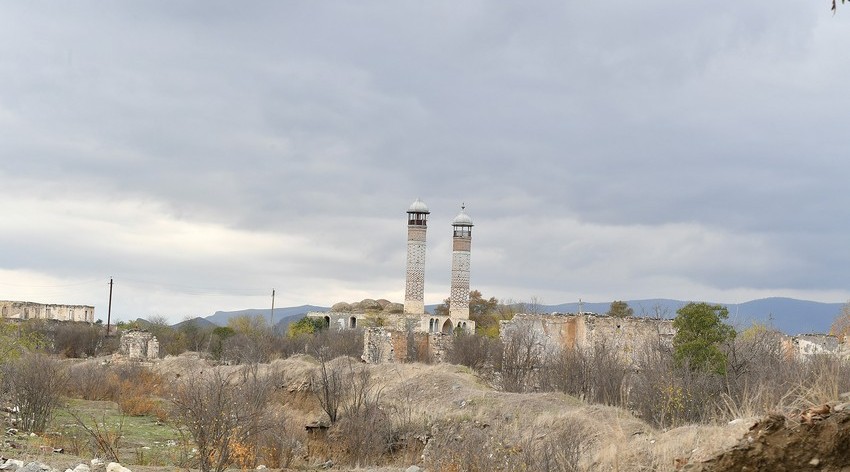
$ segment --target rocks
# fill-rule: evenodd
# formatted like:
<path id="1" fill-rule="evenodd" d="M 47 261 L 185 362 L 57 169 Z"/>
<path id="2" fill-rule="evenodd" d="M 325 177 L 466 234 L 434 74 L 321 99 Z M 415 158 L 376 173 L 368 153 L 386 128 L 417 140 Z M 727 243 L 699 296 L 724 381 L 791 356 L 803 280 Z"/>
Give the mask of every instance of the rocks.
<path id="1" fill-rule="evenodd" d="M 419 467 L 415 465 L 413 465 L 404 470 L 406 471 L 404 472 L 421 472 L 422 469 Z"/>
<path id="2" fill-rule="evenodd" d="M 45 464 L 36 462 L 30 462 L 25 465 L 17 470 L 17 472 L 54 472 L 54 470 L 49 466 Z"/>
<path id="3" fill-rule="evenodd" d="M 9 471 L 15 471 L 23 467 L 24 467 L 24 462 L 20 460 L 12 459 L 8 459 L 2 464 L 0 464 L 0 470 Z"/>
<path id="4" fill-rule="evenodd" d="M 106 472 L 131 472 L 129 468 L 124 467 L 119 463 L 114 462 L 110 462 L 106 467 Z"/>
<path id="5" fill-rule="evenodd" d="M 8 459 L 0 465 L 0 471 L 11 472 L 59 472 L 46 464 L 36 462 L 30 462 L 25 465 L 23 461 L 12 459 Z M 119 463 L 112 462 L 105 466 L 102 460 L 96 459 L 91 460 L 92 467 L 83 463 L 79 464 L 72 469 L 68 468 L 64 472 L 91 472 L 95 471 L 106 472 L 133 472 Z"/>

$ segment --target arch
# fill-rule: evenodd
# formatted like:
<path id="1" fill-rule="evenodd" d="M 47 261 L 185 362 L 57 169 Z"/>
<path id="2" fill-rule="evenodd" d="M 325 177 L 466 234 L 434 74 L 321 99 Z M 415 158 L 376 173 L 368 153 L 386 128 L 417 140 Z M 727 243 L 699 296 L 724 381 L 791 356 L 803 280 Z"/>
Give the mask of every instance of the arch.
<path id="1" fill-rule="evenodd" d="M 349 327 L 352 329 L 356 329 L 357 319 L 355 316 L 351 316 L 349 322 Z"/>
<path id="2" fill-rule="evenodd" d="M 464 322 L 463 321 L 462 326 L 465 330 L 467 326 L 467 324 L 468 323 Z"/>
<path id="3" fill-rule="evenodd" d="M 325 316 L 324 319 L 324 326 L 325 328 L 329 328 L 330 326 L 330 318 L 329 316 Z"/>
<path id="4" fill-rule="evenodd" d="M 453 327 L 452 323 L 450 319 L 446 319 L 445 323 L 443 325 L 441 330 L 442 334 L 452 334 L 453 328 Z"/>
<path id="5" fill-rule="evenodd" d="M 432 317 L 429 321 L 429 332 L 433 333 L 434 331 L 435 320 Z"/>

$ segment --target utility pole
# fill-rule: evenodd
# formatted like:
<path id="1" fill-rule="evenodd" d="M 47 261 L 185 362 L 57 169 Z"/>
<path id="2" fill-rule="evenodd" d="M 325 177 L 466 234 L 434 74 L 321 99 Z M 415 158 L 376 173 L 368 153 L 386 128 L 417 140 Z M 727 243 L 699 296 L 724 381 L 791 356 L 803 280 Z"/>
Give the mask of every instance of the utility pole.
<path id="1" fill-rule="evenodd" d="M 113 289 L 113 279 L 114 278 L 110 277 L 109 286 L 109 293 L 108 312 L 107 327 L 106 334 L 108 337 L 110 332 L 111 314 L 112 297 Z"/>
<path id="2" fill-rule="evenodd" d="M 270 326 L 273 331 L 274 325 L 273 321 L 274 317 L 274 305 L 275 291 L 273 288 L 272 293 L 271 309 L 270 316 Z"/>

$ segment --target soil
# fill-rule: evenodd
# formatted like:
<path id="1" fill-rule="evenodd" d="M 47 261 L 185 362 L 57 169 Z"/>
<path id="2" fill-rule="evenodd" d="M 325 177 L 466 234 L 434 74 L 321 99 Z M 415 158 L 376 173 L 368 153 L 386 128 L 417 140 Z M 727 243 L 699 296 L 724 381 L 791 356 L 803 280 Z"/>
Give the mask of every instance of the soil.
<path id="1" fill-rule="evenodd" d="M 681 470 L 692 472 L 755 471 L 805 471 L 850 472 L 850 411 L 845 410 L 812 416 L 805 413 L 794 419 L 789 419 L 781 415 L 771 415 L 755 424 L 734 447 L 704 462 L 682 466 Z"/>

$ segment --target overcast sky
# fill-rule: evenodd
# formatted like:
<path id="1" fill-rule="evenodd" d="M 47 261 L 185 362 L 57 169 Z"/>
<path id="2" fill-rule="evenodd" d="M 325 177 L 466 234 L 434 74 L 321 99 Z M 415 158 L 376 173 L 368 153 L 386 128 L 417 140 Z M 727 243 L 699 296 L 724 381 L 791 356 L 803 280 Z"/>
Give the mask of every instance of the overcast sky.
<path id="1" fill-rule="evenodd" d="M 579 2 L 399 1 L 365 2 L 202 1 L 0 2 L 0 299 L 95 305 L 97 318 L 106 319 L 109 277 L 115 277 L 113 319 L 162 316 L 174 321 L 224 310 L 269 307 L 273 288 L 277 307 L 379 298 L 403 302 L 406 242 L 406 209 L 419 196 L 430 208 L 425 303 L 439 303 L 450 293 L 451 221 L 464 201 L 474 222 L 471 287 L 500 299 L 546 303 L 652 298 L 740 302 L 775 295 L 838 303 L 850 299 L 850 150 L 850 55 L 850 5 L 831 15 L 828 0 Z"/>

